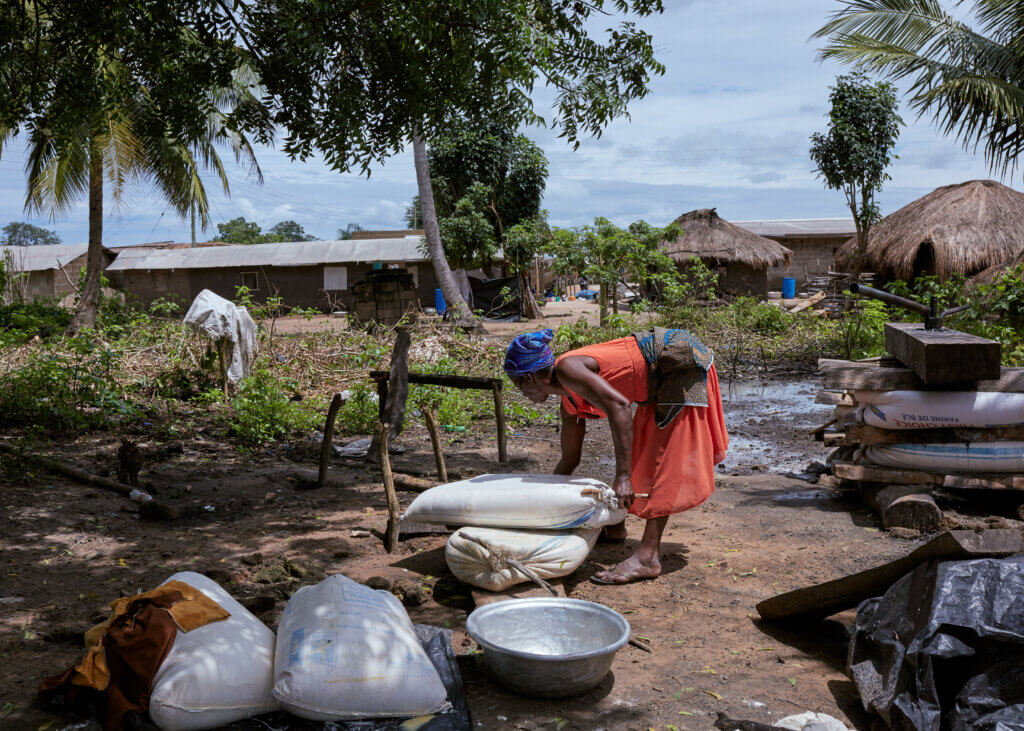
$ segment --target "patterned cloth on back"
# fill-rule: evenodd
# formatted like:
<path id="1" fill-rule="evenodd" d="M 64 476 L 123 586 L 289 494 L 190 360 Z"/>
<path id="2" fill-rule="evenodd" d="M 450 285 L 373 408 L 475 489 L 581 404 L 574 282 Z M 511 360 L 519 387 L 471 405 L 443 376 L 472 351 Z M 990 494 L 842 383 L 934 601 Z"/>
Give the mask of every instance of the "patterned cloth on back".
<path id="1" fill-rule="evenodd" d="M 660 429 L 666 427 L 685 406 L 708 407 L 707 372 L 713 362 L 713 352 L 687 330 L 655 328 L 633 334 L 649 366 L 648 404 L 656 405 L 656 422 Z"/>

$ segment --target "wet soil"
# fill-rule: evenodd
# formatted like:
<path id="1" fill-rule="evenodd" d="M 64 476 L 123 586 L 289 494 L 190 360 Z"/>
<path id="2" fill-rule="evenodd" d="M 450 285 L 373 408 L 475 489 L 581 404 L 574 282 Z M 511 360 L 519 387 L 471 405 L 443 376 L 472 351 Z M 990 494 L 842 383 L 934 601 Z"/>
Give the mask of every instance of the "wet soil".
<path id="1" fill-rule="evenodd" d="M 592 694 L 568 700 L 538 700 L 516 696 L 493 683 L 464 628 L 472 603 L 468 586 L 457 583 L 444 566 L 443 535 L 404 540 L 397 554 L 387 555 L 373 531 L 385 526 L 386 502 L 374 469 L 350 460 L 335 459 L 328 488 L 296 490 L 316 461 L 309 441 L 248 452 L 218 439 L 215 429 L 167 445 L 144 431 L 135 435 L 147 455 L 141 478 L 160 499 L 199 506 L 197 515 L 171 524 L 140 521 L 134 504 L 111 492 L 74 483 L 7 460 L 0 462 L 3 531 L 0 535 L 0 727 L 37 728 L 67 720 L 32 704 L 36 683 L 76 663 L 82 657 L 81 632 L 104 618 L 107 605 L 119 596 L 151 589 L 176 571 L 193 570 L 212 576 L 274 629 L 288 596 L 300 586 L 339 571 L 361 581 L 376 576 L 412 579 L 431 592 L 428 601 L 409 610 L 413 621 L 452 628 L 474 720 L 483 729 L 579 728 L 584 729 L 711 728 L 716 714 L 767 722 L 808 709 L 828 713 L 862 729 L 869 725 L 844 670 L 848 613 L 818 624 L 787 627 L 759 622 L 754 607 L 761 598 L 903 555 L 917 544 L 887 537 L 857 499 L 776 474 L 800 470 L 822 452 L 805 432 L 822 420 L 813 402 L 813 382 L 774 388 L 722 383 L 733 447 L 719 477 L 717 491 L 704 505 L 670 520 L 663 544 L 663 575 L 656 580 L 620 588 L 590 584 L 591 574 L 628 556 L 634 550 L 643 522 L 630 517 L 626 546 L 599 546 L 566 584 L 570 596 L 601 602 L 622 612 L 653 653 L 627 645 L 616 657 L 612 674 Z M 468 433 L 449 437 L 448 466 L 466 476 L 494 471 L 549 472 L 557 459 L 557 432 L 543 421 L 510 435 L 511 462 L 497 464 L 492 424 L 483 420 Z M 36 449 L 92 472 L 113 474 L 118 435 L 100 432 L 71 441 L 37 445 Z M 394 458 L 395 470 L 421 474 L 433 471 L 433 460 L 424 426 L 411 423 L 399 441 L 407 450 Z M 605 423 L 590 429 L 580 474 L 609 480 L 611 443 Z M 403 508 L 416 495 L 402 492 Z"/>

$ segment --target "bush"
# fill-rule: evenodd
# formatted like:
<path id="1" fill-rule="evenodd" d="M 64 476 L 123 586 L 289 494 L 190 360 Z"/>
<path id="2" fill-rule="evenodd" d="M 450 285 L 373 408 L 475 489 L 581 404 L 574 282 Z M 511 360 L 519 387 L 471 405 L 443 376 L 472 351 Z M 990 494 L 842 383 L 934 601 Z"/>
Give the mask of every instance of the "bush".
<path id="1" fill-rule="evenodd" d="M 69 352 L 60 354 L 44 351 L 35 352 L 25 365 L 9 374 L 0 385 L 0 425 L 31 426 L 50 431 L 64 432 L 90 427 L 100 427 L 115 422 L 135 419 L 141 416 L 141 410 L 128 399 L 115 380 L 115 368 L 121 354 L 101 345 L 88 336 L 81 335 L 63 342 Z"/>
<path id="2" fill-rule="evenodd" d="M 322 416 L 318 408 L 320 400 L 293 400 L 296 384 L 290 379 L 279 378 L 268 369 L 258 368 L 240 382 L 238 395 L 232 400 L 234 418 L 231 425 L 240 438 L 252 444 L 260 444 L 270 442 L 299 431 L 312 431 L 318 427 Z"/>
<path id="3" fill-rule="evenodd" d="M 350 435 L 365 434 L 372 434 L 378 417 L 378 402 L 375 390 L 363 382 L 357 382 L 349 389 L 351 393 L 339 410 L 336 422 L 340 431 Z"/>
<path id="4" fill-rule="evenodd" d="M 62 334 L 71 320 L 72 314 L 69 310 L 55 305 L 41 302 L 18 302 L 6 305 L 0 305 L 0 331 L 3 331 L 4 340 L 9 343 L 25 342 L 37 336 L 45 340 Z"/>

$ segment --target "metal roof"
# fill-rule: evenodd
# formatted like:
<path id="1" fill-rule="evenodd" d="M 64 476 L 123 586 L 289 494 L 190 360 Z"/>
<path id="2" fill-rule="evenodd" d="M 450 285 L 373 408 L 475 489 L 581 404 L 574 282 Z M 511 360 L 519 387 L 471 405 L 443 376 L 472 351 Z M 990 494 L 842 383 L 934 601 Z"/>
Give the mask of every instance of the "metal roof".
<path id="1" fill-rule="evenodd" d="M 40 245 L 32 246 L 0 246 L 0 257 L 6 258 L 9 252 L 14 270 L 22 272 L 50 270 L 55 270 L 63 267 L 87 253 L 88 244 L 75 244 Z"/>
<path id="2" fill-rule="evenodd" d="M 235 267 L 282 267 L 371 262 L 419 262 L 429 260 L 419 250 L 421 237 L 411 236 L 402 238 L 256 244 L 177 249 L 149 249 L 143 246 L 126 248 L 120 251 L 107 271 L 189 269 Z"/>
<path id="3" fill-rule="evenodd" d="M 855 235 L 856 229 L 852 218 L 818 218 L 814 219 L 768 220 L 733 221 L 732 223 L 758 235 L 771 237 L 790 238 L 837 237 L 847 238 Z"/>

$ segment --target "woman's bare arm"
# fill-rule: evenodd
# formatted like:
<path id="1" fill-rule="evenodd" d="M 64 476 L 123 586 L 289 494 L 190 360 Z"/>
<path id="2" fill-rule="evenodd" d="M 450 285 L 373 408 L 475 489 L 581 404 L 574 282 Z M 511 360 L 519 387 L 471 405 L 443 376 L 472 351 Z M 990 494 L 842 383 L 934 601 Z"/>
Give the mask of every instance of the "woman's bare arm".
<path id="1" fill-rule="evenodd" d="M 569 414 L 563 405 L 561 409 L 561 428 L 560 432 L 561 450 L 561 458 L 553 474 L 564 475 L 571 475 L 579 464 L 581 457 L 586 428 L 585 420 L 579 418 L 575 415 Z"/>

